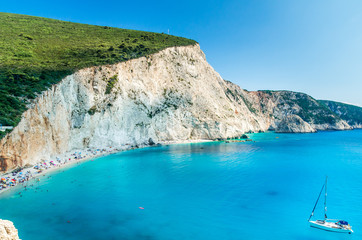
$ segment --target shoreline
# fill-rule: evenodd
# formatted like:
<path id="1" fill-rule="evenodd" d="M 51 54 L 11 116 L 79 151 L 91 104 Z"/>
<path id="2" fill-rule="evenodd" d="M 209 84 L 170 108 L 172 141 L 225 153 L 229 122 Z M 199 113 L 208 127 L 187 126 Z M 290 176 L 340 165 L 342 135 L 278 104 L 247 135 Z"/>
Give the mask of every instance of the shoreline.
<path id="1" fill-rule="evenodd" d="M 119 147 L 107 147 L 95 149 L 88 148 L 86 149 L 74 149 L 72 150 L 46 160 L 41 161 L 30 167 L 21 167 L 21 170 L 15 173 L 16 169 L 10 172 L 0 174 L 0 197 L 5 192 L 16 189 L 16 187 L 22 186 L 25 188 L 33 181 L 40 181 L 40 178 L 53 173 L 57 170 L 65 169 L 74 165 L 99 158 L 118 153 L 131 150 L 152 147 L 164 146 L 178 144 L 213 142 L 214 140 L 199 139 L 197 140 L 190 140 L 168 141 L 161 142 L 153 145 L 126 145 Z M 4 184 L 7 187 L 3 188 Z"/>
<path id="2" fill-rule="evenodd" d="M 147 144 L 133 145 L 127 144 L 117 147 L 107 147 L 96 149 L 87 148 L 85 149 L 74 149 L 69 151 L 39 162 L 34 165 L 27 167 L 21 167 L 21 170 L 15 174 L 12 173 L 17 169 L 12 169 L 12 172 L 0 173 L 0 195 L 9 190 L 13 189 L 17 186 L 21 186 L 26 187 L 27 183 L 33 180 L 39 180 L 39 178 L 52 173 L 56 170 L 64 169 L 75 164 L 95 159 L 100 157 L 104 157 L 108 155 L 136 149 L 141 149 L 149 147 L 165 146 L 169 145 L 194 143 L 215 142 L 225 141 L 225 143 L 240 142 L 256 142 L 250 139 L 229 139 L 231 140 L 223 139 L 198 139 L 194 140 L 175 140 L 159 142 L 151 145 Z M 12 179 L 18 180 L 23 178 L 19 175 L 26 176 L 24 181 L 17 181 L 13 183 Z M 340 132 L 337 130 L 325 130 L 317 132 Z M 41 172 L 37 172 L 40 169 L 36 169 L 35 166 L 41 166 Z M 262 133 L 275 132 L 273 131 L 267 131 Z M 352 130 L 362 130 L 357 128 Z M 5 184 L 6 188 L 1 187 Z M 5 177 L 6 181 L 2 180 Z M 283 132 L 278 134 L 284 134 Z M 21 173 L 25 172 L 24 175 Z"/>
<path id="3" fill-rule="evenodd" d="M 0 185 L 3 185 L 4 183 L 3 179 L 6 178 L 7 188 L 0 188 L 0 195 L 3 193 L 13 189 L 18 186 L 22 186 L 26 187 L 29 182 L 36 180 L 40 181 L 40 178 L 52 173 L 58 170 L 64 169 L 79 163 L 105 156 L 126 150 L 130 150 L 133 148 L 125 149 L 115 149 L 107 147 L 109 148 L 104 148 L 96 154 L 91 155 L 89 154 L 84 155 L 80 154 L 76 155 L 76 153 L 87 152 L 97 152 L 97 150 L 92 150 L 88 151 L 87 149 L 83 150 L 75 150 L 67 152 L 58 156 L 62 156 L 60 157 L 51 158 L 45 161 L 41 161 L 30 167 L 24 168 L 20 171 L 16 173 L 10 172 L 4 173 L 0 175 Z M 13 179 L 18 180 L 12 184 L 14 185 L 9 184 Z M 21 178 L 25 175 L 25 179 Z M 61 159 L 60 162 L 56 159 Z"/>

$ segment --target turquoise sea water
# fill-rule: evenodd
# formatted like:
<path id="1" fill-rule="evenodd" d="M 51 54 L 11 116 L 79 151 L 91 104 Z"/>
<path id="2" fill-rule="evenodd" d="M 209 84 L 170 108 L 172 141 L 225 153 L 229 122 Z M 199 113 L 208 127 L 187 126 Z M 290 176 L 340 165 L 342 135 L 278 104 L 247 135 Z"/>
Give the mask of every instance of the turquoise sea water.
<path id="1" fill-rule="evenodd" d="M 251 135 L 256 142 L 238 143 L 212 143 L 183 144 L 134 150 L 108 156 L 79 164 L 44 177 L 27 191 L 19 187 L 0 196 L 0 218 L 12 220 L 18 229 L 20 237 L 24 240 L 63 239 L 161 239 L 250 239 L 255 240 L 278 239 L 307 240 L 362 239 L 362 130 L 337 132 L 321 132 L 314 134 L 284 134 L 268 133 Z M 328 218 L 342 218 L 350 222 L 355 232 L 351 235 L 327 232 L 309 227 L 307 220 L 326 176 L 329 175 L 328 196 Z M 317 208 L 316 216 L 323 216 L 323 200 Z"/>

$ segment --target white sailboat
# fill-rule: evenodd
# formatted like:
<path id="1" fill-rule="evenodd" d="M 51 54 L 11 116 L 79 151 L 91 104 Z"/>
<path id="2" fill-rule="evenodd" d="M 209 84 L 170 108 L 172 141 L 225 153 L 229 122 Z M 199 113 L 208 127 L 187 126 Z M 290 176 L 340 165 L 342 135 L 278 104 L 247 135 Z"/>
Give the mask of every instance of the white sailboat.
<path id="1" fill-rule="evenodd" d="M 327 213 L 327 207 L 326 203 L 327 199 L 327 177 L 326 176 L 326 180 L 320 192 L 311 214 L 308 220 L 310 224 L 311 227 L 313 227 L 328 231 L 344 233 L 349 233 L 349 234 L 353 233 L 353 231 L 351 227 L 348 223 L 347 221 L 341 220 L 332 219 L 328 219 L 327 216 L 326 211 Z M 314 211 L 320 198 L 323 189 L 325 189 L 324 213 L 324 220 L 317 220 L 313 221 L 310 219 L 314 216 Z"/>

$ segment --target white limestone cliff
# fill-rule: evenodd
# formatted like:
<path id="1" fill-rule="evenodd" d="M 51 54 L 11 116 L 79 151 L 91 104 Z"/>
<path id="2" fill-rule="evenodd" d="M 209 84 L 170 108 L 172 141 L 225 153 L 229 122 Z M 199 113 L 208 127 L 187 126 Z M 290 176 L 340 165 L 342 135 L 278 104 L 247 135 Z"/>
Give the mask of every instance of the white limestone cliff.
<path id="1" fill-rule="evenodd" d="M 37 98 L 34 104 L 24 113 L 18 126 L 0 141 L 0 168 L 4 170 L 35 163 L 74 149 L 95 148 L 111 146 L 115 147 L 127 144 L 136 145 L 148 143 L 150 138 L 155 142 L 236 137 L 246 132 L 267 131 L 270 127 L 275 128 L 285 114 L 278 106 L 272 98 L 261 97 L 252 92 L 246 92 L 236 85 L 223 80 L 220 76 L 207 62 L 204 54 L 198 45 L 168 48 L 152 55 L 112 65 L 82 69 L 67 77 Z"/>
<path id="2" fill-rule="evenodd" d="M 32 107 L 23 114 L 23 118 L 16 128 L 0 142 L 0 156 L 5 159 L 6 169 L 19 165 L 31 164 L 72 149 L 91 147 L 119 146 L 125 144 L 138 144 L 147 143 L 150 137 L 156 142 L 171 140 L 208 139 L 230 137 L 236 137 L 247 131 L 267 130 L 268 126 L 259 123 L 257 118 L 251 114 L 248 108 L 243 104 L 236 105 L 229 101 L 224 92 L 224 81 L 207 62 L 204 55 L 198 45 L 193 46 L 169 48 L 148 57 L 144 57 L 113 65 L 83 69 L 67 77 L 40 96 Z M 117 79 L 112 89 L 107 93 L 107 83 L 113 79 Z"/>

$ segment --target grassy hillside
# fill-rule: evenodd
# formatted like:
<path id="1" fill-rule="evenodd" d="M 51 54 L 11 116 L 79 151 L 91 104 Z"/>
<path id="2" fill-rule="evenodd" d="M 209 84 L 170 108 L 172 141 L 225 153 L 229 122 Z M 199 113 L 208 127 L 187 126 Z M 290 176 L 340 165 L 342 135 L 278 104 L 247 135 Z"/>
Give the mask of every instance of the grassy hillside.
<path id="1" fill-rule="evenodd" d="M 332 111 L 336 114 L 342 119 L 352 126 L 362 125 L 362 108 L 360 107 L 348 104 L 337 102 L 325 100 L 319 100 L 317 101 L 326 106 Z"/>
<path id="2" fill-rule="evenodd" d="M 0 13 L 0 124 L 14 126 L 20 121 L 21 115 L 26 109 L 26 103 L 31 99 L 35 98 L 36 94 L 45 90 L 76 70 L 86 67 L 120 62 L 154 53 L 171 46 L 183 46 L 196 44 L 193 40 L 162 34 L 83 24 L 67 22 L 57 20 L 7 13 Z"/>

